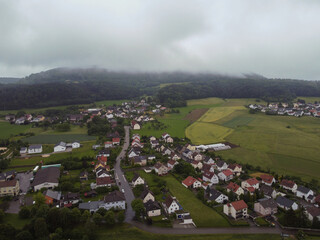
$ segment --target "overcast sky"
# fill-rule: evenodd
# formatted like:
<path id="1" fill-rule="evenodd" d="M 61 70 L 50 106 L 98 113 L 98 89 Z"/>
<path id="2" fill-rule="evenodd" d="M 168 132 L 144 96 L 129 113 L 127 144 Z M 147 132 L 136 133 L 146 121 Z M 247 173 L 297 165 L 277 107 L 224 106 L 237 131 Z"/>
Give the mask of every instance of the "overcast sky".
<path id="1" fill-rule="evenodd" d="M 97 66 L 113 70 L 148 71 L 172 71 L 177 70 L 197 72 L 214 72 L 231 74 L 256 73 L 269 77 L 309 79 L 320 79 L 320 0 L 223 0 L 219 1 L 211 0 L 117 0 L 113 1 L 71 0 L 0 0 L 0 76 L 12 76 L 19 77 L 57 67 L 80 67 Z"/>

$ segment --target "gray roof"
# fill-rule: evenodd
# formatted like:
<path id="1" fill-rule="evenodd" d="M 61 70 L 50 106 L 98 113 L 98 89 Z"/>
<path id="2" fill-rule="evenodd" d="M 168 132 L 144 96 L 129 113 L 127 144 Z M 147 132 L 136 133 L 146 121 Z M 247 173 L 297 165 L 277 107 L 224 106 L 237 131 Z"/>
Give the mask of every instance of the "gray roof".
<path id="1" fill-rule="evenodd" d="M 277 204 L 271 197 L 270 199 L 264 200 L 259 202 L 263 207 L 264 208 L 277 208 Z"/>
<path id="2" fill-rule="evenodd" d="M 264 194 L 264 195 L 268 196 L 272 196 L 272 194 L 274 190 L 273 188 L 264 184 L 262 184 L 260 188 L 260 192 L 261 190 Z"/>
<path id="3" fill-rule="evenodd" d="M 58 146 L 66 147 L 67 144 L 66 143 L 61 141 L 61 142 L 55 145 L 55 147 Z"/>
<path id="4" fill-rule="evenodd" d="M 61 192 L 50 190 L 52 189 L 49 189 L 45 191 L 44 194 L 44 195 L 54 199 L 56 200 L 60 200 L 61 198 Z"/>
<path id="5" fill-rule="evenodd" d="M 225 162 L 221 160 L 217 160 L 219 161 L 216 161 L 216 164 L 218 167 L 222 167 L 225 163 Z"/>
<path id="6" fill-rule="evenodd" d="M 104 202 L 102 201 L 93 201 L 91 202 L 80 203 L 79 205 L 79 209 L 90 210 L 95 210 L 99 209 L 100 206 L 104 204 Z"/>
<path id="7" fill-rule="evenodd" d="M 31 149 L 37 149 L 42 148 L 42 145 L 30 145 L 29 147 L 29 151 Z"/>
<path id="8" fill-rule="evenodd" d="M 35 186 L 46 182 L 55 183 L 59 183 L 60 171 L 61 170 L 57 167 L 47 167 L 49 168 L 40 169 L 36 174 L 34 180 L 31 185 L 31 186 Z"/>
<path id="9" fill-rule="evenodd" d="M 151 200 L 147 201 L 149 202 L 144 203 L 144 205 L 146 209 L 146 211 L 150 211 L 157 210 L 161 209 L 160 204 L 159 206 L 158 202 L 155 202 Z"/>
<path id="10" fill-rule="evenodd" d="M 281 206 L 283 206 L 287 208 L 291 208 L 294 203 L 295 202 L 287 198 L 280 196 L 279 195 L 276 199 L 277 204 Z"/>
<path id="11" fill-rule="evenodd" d="M 215 200 L 221 195 L 223 194 L 215 189 L 210 189 L 209 194 L 210 194 L 209 197 L 210 200 Z"/>
<path id="12" fill-rule="evenodd" d="M 297 191 L 301 192 L 305 194 L 307 194 L 310 190 L 310 189 L 303 186 L 299 185 L 297 189 Z"/>
<path id="13" fill-rule="evenodd" d="M 119 191 L 114 191 L 110 193 L 104 197 L 104 201 L 105 203 L 110 202 L 112 202 L 125 201 L 125 197 L 123 193 Z"/>

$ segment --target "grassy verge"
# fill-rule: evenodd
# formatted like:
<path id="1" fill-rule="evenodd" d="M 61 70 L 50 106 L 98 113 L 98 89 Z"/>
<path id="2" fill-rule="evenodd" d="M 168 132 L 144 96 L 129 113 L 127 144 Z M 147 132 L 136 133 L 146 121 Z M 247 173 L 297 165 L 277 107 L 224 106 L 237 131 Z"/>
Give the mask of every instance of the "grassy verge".
<path id="1" fill-rule="evenodd" d="M 19 218 L 19 216 L 18 214 L 14 214 L 6 213 L 4 219 L 4 223 L 10 224 L 16 228 L 18 229 L 22 229 L 24 226 L 25 225 L 31 220 L 29 219 L 23 219 Z"/>

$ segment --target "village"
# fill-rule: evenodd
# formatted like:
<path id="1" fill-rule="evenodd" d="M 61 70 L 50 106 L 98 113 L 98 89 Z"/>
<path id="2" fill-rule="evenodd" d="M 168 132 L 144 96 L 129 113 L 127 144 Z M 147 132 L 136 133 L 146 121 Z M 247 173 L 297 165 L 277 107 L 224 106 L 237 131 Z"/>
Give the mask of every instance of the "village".
<path id="1" fill-rule="evenodd" d="M 111 127 L 110 131 L 90 147 L 95 154 L 94 159 L 80 159 L 82 165 L 74 170 L 63 162 L 51 164 L 39 164 L 27 172 L 3 171 L 0 175 L 0 196 L 9 200 L 8 212 L 17 214 L 36 203 L 35 197 L 40 193 L 47 205 L 52 208 L 78 208 L 82 213 L 87 211 L 94 216 L 106 214 L 104 211 L 113 211 L 117 214 L 126 210 L 126 222 L 136 221 L 156 226 L 174 228 L 198 228 L 198 215 L 195 220 L 196 211 L 189 207 L 185 207 L 184 199 L 173 195 L 174 189 L 165 183 L 168 178 L 183 187 L 182 196 L 186 191 L 192 193 L 194 201 L 213 210 L 231 226 L 266 227 L 285 230 L 289 227 L 299 227 L 291 224 L 290 218 L 298 219 L 304 228 L 319 228 L 320 214 L 320 194 L 309 188 L 308 185 L 270 172 L 257 171 L 250 165 L 243 166 L 233 161 L 222 159 L 219 155 L 219 151 L 224 151 L 238 146 L 228 143 L 218 143 L 206 145 L 193 145 L 190 141 L 172 136 L 165 132 L 159 137 L 139 135 L 139 131 L 144 123 L 155 120 L 154 115 L 169 110 L 160 105 L 152 106 L 143 99 L 139 102 L 125 102 L 120 105 L 109 106 L 105 108 L 92 108 L 81 111 L 76 115 L 69 115 L 65 120 L 72 124 L 78 124 L 84 120 L 89 123 L 98 118 L 107 120 Z M 41 144 L 20 147 L 20 158 L 29 158 L 67 152 L 82 148 L 81 142 L 77 141 L 68 143 L 61 141 L 56 143 L 52 153 L 44 153 Z M 17 119 L 12 115 L 6 116 L 6 120 L 16 124 L 36 123 L 35 121 L 46 121 L 44 116 L 33 117 L 29 114 Z M 119 134 L 118 127 L 127 129 Z M 262 106 L 250 105 L 251 109 Z M 118 119 L 127 119 L 123 123 Z M 300 111 L 302 105 L 295 109 Z M 135 216 L 130 219 L 131 213 Z"/>
<path id="2" fill-rule="evenodd" d="M 305 116 L 320 117 L 320 103 L 317 102 L 313 103 L 307 103 L 303 100 L 300 100 L 300 102 L 288 103 L 270 103 L 267 105 L 255 104 L 251 104 L 248 106 L 251 110 L 258 111 L 271 115 L 282 115 L 300 117 Z"/>

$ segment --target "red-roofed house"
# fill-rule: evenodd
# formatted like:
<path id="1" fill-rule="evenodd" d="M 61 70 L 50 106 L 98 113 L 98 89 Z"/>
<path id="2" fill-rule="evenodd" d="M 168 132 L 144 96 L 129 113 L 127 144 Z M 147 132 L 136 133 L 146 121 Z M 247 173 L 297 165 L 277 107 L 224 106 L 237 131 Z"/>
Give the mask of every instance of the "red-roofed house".
<path id="1" fill-rule="evenodd" d="M 239 176 L 241 174 L 242 170 L 242 166 L 238 164 L 229 164 L 228 166 L 228 170 L 229 168 L 235 175 Z"/>
<path id="2" fill-rule="evenodd" d="M 197 188 L 201 187 L 202 183 L 201 185 L 201 182 L 194 178 L 190 176 L 188 176 L 183 182 L 182 180 L 182 185 L 186 187 L 187 188 L 191 187 L 192 188 Z"/>
<path id="3" fill-rule="evenodd" d="M 315 200 L 315 203 L 319 205 L 320 203 L 320 194 L 316 196 L 314 202 Z"/>
<path id="4" fill-rule="evenodd" d="M 253 187 L 255 189 L 259 189 L 259 181 L 255 178 L 252 178 L 245 180 L 241 182 L 241 186 L 243 189 L 247 189 L 249 187 Z"/>
<path id="5" fill-rule="evenodd" d="M 263 183 L 267 185 L 270 186 L 274 183 L 276 182 L 274 177 L 270 175 L 264 174 L 260 176 L 262 180 L 262 184 Z"/>
<path id="6" fill-rule="evenodd" d="M 107 157 L 105 156 L 100 156 L 96 159 L 99 161 L 103 164 L 105 165 L 107 162 Z"/>
<path id="7" fill-rule="evenodd" d="M 203 164 L 199 161 L 195 161 L 194 159 L 191 163 L 192 166 L 196 169 L 197 168 L 201 170 L 203 166 Z"/>
<path id="8" fill-rule="evenodd" d="M 111 187 L 112 185 L 116 185 L 115 184 L 114 180 L 109 177 L 103 177 L 101 178 L 96 178 L 96 187 L 94 188 L 103 187 Z"/>
<path id="9" fill-rule="evenodd" d="M 297 185 L 294 181 L 283 179 L 280 184 L 280 186 L 281 186 L 285 189 L 292 191 L 294 194 L 297 190 Z"/>
<path id="10" fill-rule="evenodd" d="M 224 205 L 224 209 L 223 210 L 226 215 L 231 217 L 235 219 L 246 218 L 248 217 L 247 210 L 248 207 L 246 203 L 242 200 L 238 201 L 237 201 L 230 203 L 228 203 Z"/>
<path id="11" fill-rule="evenodd" d="M 203 181 L 208 182 L 210 182 L 212 184 L 217 184 L 219 183 L 219 179 L 217 175 L 215 173 L 211 172 L 207 172 L 203 173 L 203 178 L 202 176 Z"/>
<path id="12" fill-rule="evenodd" d="M 112 141 L 113 145 L 120 145 L 120 138 L 112 138 Z"/>
<path id="13" fill-rule="evenodd" d="M 236 195 L 241 196 L 239 195 L 244 194 L 244 190 L 238 185 L 236 183 L 230 182 L 227 187 L 227 192 L 233 191 L 231 192 L 234 192 Z"/>
<path id="14" fill-rule="evenodd" d="M 229 169 L 225 170 L 224 170 L 218 174 L 219 179 L 223 181 L 228 181 L 232 179 L 233 177 L 233 172 Z"/>
<path id="15" fill-rule="evenodd" d="M 176 164 L 177 166 L 178 162 L 176 161 L 171 159 L 171 160 L 168 161 L 167 164 L 168 169 L 173 169 Z"/>

